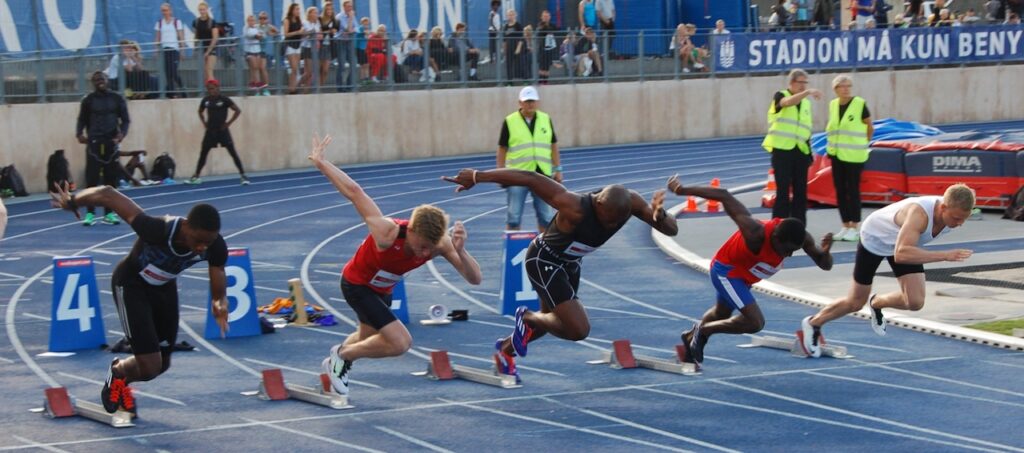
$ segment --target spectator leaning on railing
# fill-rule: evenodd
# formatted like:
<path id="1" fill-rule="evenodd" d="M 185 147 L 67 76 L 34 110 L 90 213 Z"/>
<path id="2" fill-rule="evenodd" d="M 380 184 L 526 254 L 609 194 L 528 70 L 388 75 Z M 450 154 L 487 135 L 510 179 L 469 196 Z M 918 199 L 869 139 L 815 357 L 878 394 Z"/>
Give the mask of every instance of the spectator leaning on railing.
<path id="1" fill-rule="evenodd" d="M 489 56 L 487 61 L 492 61 L 496 63 L 498 58 L 498 36 L 502 29 L 501 16 L 500 10 L 501 4 L 501 0 L 492 0 L 488 17 L 488 26 Z"/>
<path id="2" fill-rule="evenodd" d="M 248 87 L 256 91 L 257 95 L 262 90 L 268 88 L 268 80 L 263 78 L 265 71 L 266 60 L 261 41 L 265 38 L 263 31 L 257 24 L 255 16 L 249 15 L 246 19 L 246 26 L 243 31 L 243 48 L 248 66 L 249 70 L 249 80 Z"/>
<path id="3" fill-rule="evenodd" d="M 365 81 L 370 78 L 369 60 L 367 55 L 367 42 L 374 33 L 371 27 L 370 21 L 368 17 L 362 17 L 359 21 L 360 27 L 355 36 L 356 56 L 359 67 L 360 80 Z"/>
<path id="4" fill-rule="evenodd" d="M 278 55 L 274 53 L 275 45 L 275 39 L 271 39 L 280 35 L 279 30 L 270 23 L 269 16 L 266 11 L 259 11 L 259 28 L 263 36 L 261 40 L 263 63 L 260 68 L 261 79 L 264 83 L 269 84 L 269 73 L 267 69 L 267 65 L 272 58 L 279 64 L 281 64 L 281 60 Z M 269 96 L 270 92 L 269 88 L 265 86 L 261 92 L 262 95 Z"/>
<path id="5" fill-rule="evenodd" d="M 217 50 L 218 42 L 221 37 L 215 22 L 209 12 L 209 6 L 204 0 L 198 4 L 199 16 L 193 21 L 192 25 L 198 50 L 202 60 L 204 79 L 213 79 L 217 60 Z"/>
<path id="6" fill-rule="evenodd" d="M 365 65 L 365 54 L 361 60 L 354 53 L 359 45 L 354 45 L 353 38 L 362 31 L 351 0 L 344 0 L 342 4 L 342 11 L 336 15 L 337 31 L 334 37 L 336 41 L 338 65 L 335 82 L 340 93 L 350 91 L 356 82 L 357 65 Z"/>
<path id="7" fill-rule="evenodd" d="M 551 22 L 551 13 L 547 10 L 542 10 L 541 17 L 536 29 L 539 37 L 542 41 L 540 54 L 538 56 L 538 73 L 541 85 L 545 85 L 550 75 L 550 68 L 559 60 L 559 48 L 557 36 L 557 28 Z"/>
<path id="8" fill-rule="evenodd" d="M 596 34 L 593 28 L 588 27 L 584 31 L 584 36 L 577 41 L 575 49 L 575 56 L 577 60 L 577 74 L 582 77 L 595 76 L 599 76 L 603 74 L 603 64 L 597 41 Z"/>
<path id="9" fill-rule="evenodd" d="M 523 25 L 517 21 L 517 12 L 511 9 L 506 12 L 506 22 L 502 30 L 503 34 L 504 58 L 507 79 L 511 81 L 516 80 L 519 76 L 520 72 L 519 63 L 519 55 L 525 51 L 523 43 Z"/>
<path id="10" fill-rule="evenodd" d="M 320 75 L 319 80 L 320 86 L 326 83 L 332 60 L 336 59 L 338 54 L 338 41 L 333 38 L 338 34 L 339 27 L 339 23 L 335 15 L 333 4 L 330 0 L 323 3 L 323 11 L 320 18 L 320 26 L 322 33 L 322 38 L 319 53 Z M 339 67 L 344 67 L 344 62 L 339 60 Z"/>
<path id="11" fill-rule="evenodd" d="M 282 28 L 284 32 L 283 55 L 287 60 L 288 66 L 288 94 L 293 94 L 297 93 L 299 66 L 301 55 L 301 40 L 304 33 L 303 24 L 300 5 L 292 2 L 289 6 L 286 14 L 282 21 Z"/>
<path id="12" fill-rule="evenodd" d="M 306 92 L 308 92 L 313 83 L 313 75 L 316 70 L 314 63 L 314 52 L 318 52 L 321 47 L 321 40 L 322 36 L 318 9 L 312 6 L 306 9 L 306 19 L 302 25 L 303 37 L 301 45 L 301 56 L 303 63 L 303 69 L 301 78 L 299 85 L 304 87 Z M 318 77 L 317 84 L 321 82 Z"/>
<path id="13" fill-rule="evenodd" d="M 177 90 L 181 89 L 182 85 L 179 73 L 179 68 L 181 52 L 185 48 L 184 29 L 181 21 L 175 18 L 172 13 L 172 6 L 168 3 L 163 3 L 160 7 L 162 18 L 154 25 L 155 37 L 155 42 L 161 50 L 162 55 L 163 69 L 165 73 L 166 81 L 165 89 L 168 96 L 173 97 L 178 97 Z"/>
<path id="14" fill-rule="evenodd" d="M 469 65 L 468 75 L 468 79 L 472 81 L 478 81 L 477 68 L 479 57 L 479 50 L 475 47 L 466 34 L 466 25 L 461 22 L 455 25 L 455 30 L 449 39 L 448 46 L 449 60 L 461 64 L 462 60 Z M 460 65 L 460 71 L 463 69 Z"/>
<path id="15" fill-rule="evenodd" d="M 615 28 L 616 10 L 614 0 L 596 0 L 596 9 L 601 30 L 607 39 L 607 45 L 610 53 L 611 52 L 613 39 L 615 36 Z"/>

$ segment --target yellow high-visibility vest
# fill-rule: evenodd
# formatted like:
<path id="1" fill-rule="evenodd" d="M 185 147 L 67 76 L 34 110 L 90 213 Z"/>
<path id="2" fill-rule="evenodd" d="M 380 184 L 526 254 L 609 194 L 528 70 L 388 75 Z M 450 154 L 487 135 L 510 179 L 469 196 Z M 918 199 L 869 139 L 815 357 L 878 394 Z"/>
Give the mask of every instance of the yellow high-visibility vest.
<path id="1" fill-rule="evenodd" d="M 762 148 L 771 153 L 774 149 L 787 150 L 797 148 L 806 155 L 810 153 L 808 142 L 811 136 L 812 124 L 812 111 L 810 101 L 805 97 L 798 106 L 783 107 L 780 111 L 776 112 L 774 99 L 770 104 L 767 116 L 769 127 L 768 133 L 762 143 Z M 792 96 L 788 89 L 781 91 L 784 97 Z"/>
<path id="2" fill-rule="evenodd" d="M 826 129 L 828 142 L 827 147 L 827 153 L 831 156 L 837 158 L 841 161 L 851 163 L 863 163 L 868 159 L 869 155 L 868 125 L 864 123 L 862 117 L 864 108 L 866 104 L 863 98 L 855 96 L 851 100 L 842 118 L 839 117 L 840 102 L 838 98 L 831 100 L 829 109 L 830 115 Z"/>
<path id="3" fill-rule="evenodd" d="M 532 133 L 521 113 L 517 111 L 509 115 L 505 119 L 509 132 L 509 141 L 505 164 L 507 168 L 511 168 L 535 172 L 538 168 L 544 175 L 552 176 L 552 141 L 554 133 L 549 116 L 541 111 L 536 111 L 534 117 L 534 128 Z"/>

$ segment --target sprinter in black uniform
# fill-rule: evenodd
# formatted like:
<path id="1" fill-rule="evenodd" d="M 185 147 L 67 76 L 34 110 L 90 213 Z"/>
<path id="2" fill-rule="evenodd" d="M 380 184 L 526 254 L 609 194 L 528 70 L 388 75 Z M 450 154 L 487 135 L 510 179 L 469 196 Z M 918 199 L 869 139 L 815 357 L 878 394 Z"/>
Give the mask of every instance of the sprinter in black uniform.
<path id="1" fill-rule="evenodd" d="M 228 330 L 225 265 L 227 258 L 227 246 L 220 234 L 220 215 L 212 205 L 196 204 L 185 218 L 171 216 L 151 217 L 130 199 L 108 185 L 70 193 L 66 184 L 51 195 L 53 207 L 70 210 L 78 217 L 78 205 L 111 208 L 132 227 L 138 237 L 130 253 L 117 265 L 111 279 L 115 305 L 125 333 L 135 355 L 125 359 L 116 358 L 112 361 L 101 395 L 105 409 L 111 413 L 121 408 L 135 413 L 135 404 L 129 384 L 138 381 L 149 381 L 170 368 L 170 358 L 177 334 L 179 313 L 176 277 L 193 265 L 208 260 L 210 289 L 213 301 L 211 309 L 223 335 Z"/>
<path id="2" fill-rule="evenodd" d="M 541 299 L 541 313 L 531 312 L 524 307 L 517 308 L 513 335 L 498 340 L 496 359 L 498 366 L 504 373 L 516 375 L 514 356 L 526 356 L 528 343 L 548 333 L 557 337 L 573 341 L 583 340 L 589 335 L 590 327 L 586 313 L 577 296 L 582 258 L 597 249 L 609 239 L 634 215 L 666 235 L 675 236 L 678 232 L 675 218 L 667 215 L 662 206 L 665 195 L 664 190 L 656 191 L 649 205 L 639 194 L 620 185 L 609 185 L 598 191 L 582 194 L 571 192 L 557 182 L 538 173 L 519 170 L 501 169 L 483 171 L 464 169 L 455 176 L 442 179 L 459 185 L 457 191 L 467 190 L 482 182 L 525 186 L 557 210 L 555 216 L 543 235 L 537 237 L 529 246 L 524 264 L 533 287 Z"/>

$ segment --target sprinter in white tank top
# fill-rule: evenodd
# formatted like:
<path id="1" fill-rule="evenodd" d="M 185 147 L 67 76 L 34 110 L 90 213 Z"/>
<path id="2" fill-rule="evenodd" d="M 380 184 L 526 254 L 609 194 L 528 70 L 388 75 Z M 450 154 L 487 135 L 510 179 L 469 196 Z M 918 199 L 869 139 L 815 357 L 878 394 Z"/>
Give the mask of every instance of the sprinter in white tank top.
<path id="1" fill-rule="evenodd" d="M 854 281 L 847 296 L 824 308 L 817 314 L 803 319 L 802 326 L 804 352 L 809 356 L 820 357 L 820 328 L 827 322 L 858 311 L 867 303 L 870 309 L 872 329 L 879 335 L 885 335 L 885 323 L 882 313 L 882 308 L 893 308 L 916 311 L 923 307 L 925 299 L 925 279 L 923 264 L 946 261 L 963 261 L 971 256 L 972 250 L 961 249 L 937 251 L 925 250 L 922 246 L 962 225 L 970 215 L 975 203 L 974 191 L 962 183 L 947 187 L 943 197 L 930 196 L 909 198 L 883 208 L 869 215 L 862 225 L 854 270 Z M 871 294 L 873 278 L 882 260 L 887 260 L 897 278 L 901 290 L 885 294 Z"/>

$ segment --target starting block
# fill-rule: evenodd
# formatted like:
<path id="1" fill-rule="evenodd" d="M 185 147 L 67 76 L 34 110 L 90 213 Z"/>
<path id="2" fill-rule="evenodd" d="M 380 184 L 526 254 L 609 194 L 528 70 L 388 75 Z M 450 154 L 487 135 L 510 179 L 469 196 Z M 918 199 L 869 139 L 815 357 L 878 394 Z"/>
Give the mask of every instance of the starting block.
<path id="1" fill-rule="evenodd" d="M 676 360 L 671 360 L 651 357 L 647 356 L 635 355 L 629 340 L 622 339 L 614 341 L 612 350 L 605 352 L 602 359 L 588 361 L 587 364 L 608 364 L 615 369 L 644 368 L 659 371 L 687 375 L 700 375 L 700 369 L 695 363 L 686 361 L 685 347 L 681 345 L 676 345 Z"/>
<path id="2" fill-rule="evenodd" d="M 261 399 L 275 401 L 294 399 L 335 409 L 347 409 L 355 407 L 348 403 L 348 397 L 335 394 L 330 391 L 330 380 L 326 374 L 319 374 L 319 382 L 316 388 L 286 383 L 280 369 L 267 369 L 262 371 L 262 378 L 258 394 Z"/>
<path id="3" fill-rule="evenodd" d="M 482 384 L 496 386 L 507 389 L 523 387 L 516 382 L 516 376 L 497 373 L 497 368 L 487 370 L 452 364 L 446 350 L 431 351 L 427 371 L 413 372 L 413 376 L 425 376 L 434 380 L 444 380 L 461 379 Z"/>
<path id="4" fill-rule="evenodd" d="M 792 355 L 803 358 L 807 357 L 802 347 L 803 332 L 799 329 L 795 334 L 795 339 L 771 336 L 751 336 L 751 343 L 738 345 L 738 347 L 743 348 L 765 347 L 774 349 L 789 350 Z M 848 359 L 855 357 L 849 354 L 846 347 L 831 345 L 825 342 L 824 336 L 820 337 L 822 354 L 820 355 L 840 359 Z"/>
<path id="5" fill-rule="evenodd" d="M 51 418 L 62 418 L 78 416 L 92 420 L 117 428 L 134 427 L 132 420 L 136 416 L 130 412 L 119 410 L 112 414 L 107 412 L 100 404 L 74 399 L 70 397 L 65 387 L 54 387 L 44 390 L 44 407 L 40 410 L 36 410 Z"/>

